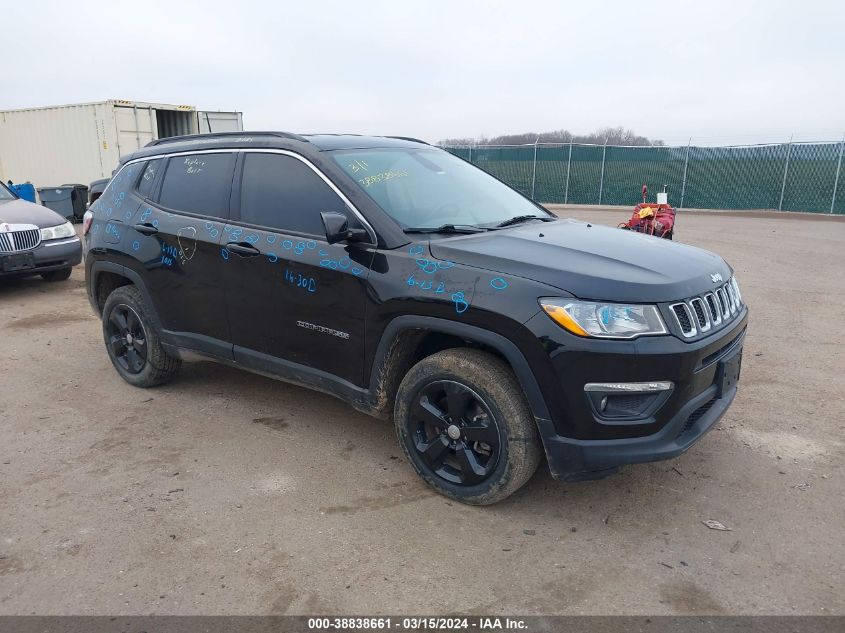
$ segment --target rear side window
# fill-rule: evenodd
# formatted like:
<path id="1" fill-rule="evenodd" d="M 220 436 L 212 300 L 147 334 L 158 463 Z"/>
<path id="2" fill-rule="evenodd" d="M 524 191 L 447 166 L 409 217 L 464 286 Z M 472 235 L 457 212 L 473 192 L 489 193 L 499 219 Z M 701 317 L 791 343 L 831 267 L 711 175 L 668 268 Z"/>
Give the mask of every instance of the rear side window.
<path id="1" fill-rule="evenodd" d="M 285 232 L 303 233 L 313 235 L 325 235 L 325 230 L 319 214 L 324 211 L 346 212 L 345 204 L 326 182 L 309 167 L 301 161 L 286 155 L 258 153 L 245 153 L 241 186 L 240 218 L 243 222 L 275 229 Z"/>
<path id="2" fill-rule="evenodd" d="M 144 197 L 147 198 L 151 197 L 158 172 L 163 163 L 163 159 L 157 159 L 147 162 L 137 188 L 139 193 Z"/>
<path id="3" fill-rule="evenodd" d="M 235 156 L 231 153 L 210 153 L 171 157 L 168 161 L 159 199 L 159 205 L 175 210 L 223 218 L 228 217 L 229 201 Z"/>

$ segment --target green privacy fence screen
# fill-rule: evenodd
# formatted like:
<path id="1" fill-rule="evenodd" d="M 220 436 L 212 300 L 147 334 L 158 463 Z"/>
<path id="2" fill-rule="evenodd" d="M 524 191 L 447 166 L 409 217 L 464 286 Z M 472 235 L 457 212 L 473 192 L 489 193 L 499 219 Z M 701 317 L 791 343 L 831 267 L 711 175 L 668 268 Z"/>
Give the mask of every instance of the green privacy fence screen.
<path id="1" fill-rule="evenodd" d="M 636 147 L 569 144 L 545 144 L 514 146 L 478 146 L 444 147 L 449 151 L 482 168 L 537 201 L 549 203 L 632 205 L 641 200 L 642 184 L 649 185 L 649 201 L 667 185 L 670 203 L 679 208 L 742 209 L 770 209 L 845 214 L 845 176 L 843 172 L 843 142 L 829 143 L 792 143 L 768 145 L 722 147 Z"/>

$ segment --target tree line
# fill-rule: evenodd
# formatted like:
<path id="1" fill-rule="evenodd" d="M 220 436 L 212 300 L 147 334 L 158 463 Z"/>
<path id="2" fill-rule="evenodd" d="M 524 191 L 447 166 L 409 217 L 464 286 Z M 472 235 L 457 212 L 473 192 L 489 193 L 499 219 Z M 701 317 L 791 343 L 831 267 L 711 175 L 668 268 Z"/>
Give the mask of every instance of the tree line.
<path id="1" fill-rule="evenodd" d="M 443 146 L 462 145 L 518 145 L 538 143 L 568 143 L 621 145 L 652 146 L 660 146 L 664 144 L 662 140 L 652 139 L 637 134 L 632 130 L 621 126 L 601 128 L 590 134 L 584 134 L 576 135 L 564 129 L 541 133 L 529 132 L 517 134 L 501 135 L 489 138 L 485 136 L 477 138 L 451 138 L 440 140 L 437 144 Z"/>

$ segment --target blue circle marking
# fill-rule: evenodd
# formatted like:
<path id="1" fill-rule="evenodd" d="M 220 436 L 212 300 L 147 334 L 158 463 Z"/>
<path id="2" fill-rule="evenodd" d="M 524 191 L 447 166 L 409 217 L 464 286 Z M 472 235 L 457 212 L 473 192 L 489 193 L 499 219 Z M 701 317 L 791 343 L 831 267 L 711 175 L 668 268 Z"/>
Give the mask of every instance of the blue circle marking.
<path id="1" fill-rule="evenodd" d="M 140 243 L 138 240 L 134 240 L 136 241 L 133 241 L 132 246 L 133 251 L 138 251 L 140 248 Z"/>
<path id="2" fill-rule="evenodd" d="M 495 278 L 491 279 L 490 284 L 495 290 L 503 290 L 507 288 L 509 284 L 506 280 L 500 277 Z"/>

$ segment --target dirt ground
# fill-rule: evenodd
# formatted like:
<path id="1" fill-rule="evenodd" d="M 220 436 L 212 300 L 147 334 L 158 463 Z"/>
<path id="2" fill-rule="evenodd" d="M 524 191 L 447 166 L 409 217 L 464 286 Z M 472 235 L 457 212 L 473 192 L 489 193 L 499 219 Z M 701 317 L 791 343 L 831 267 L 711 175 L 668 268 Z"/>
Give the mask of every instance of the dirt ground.
<path id="1" fill-rule="evenodd" d="M 544 465 L 524 490 L 505 502 L 488 508 L 465 507 L 430 492 L 403 461 L 391 425 L 362 415 L 331 397 L 209 363 L 189 364 L 170 386 L 140 391 L 122 382 L 107 360 L 99 324 L 86 301 L 81 267 L 68 282 L 48 284 L 37 278 L 0 284 L 0 614 L 280 614 L 284 613 L 731 614 L 845 614 L 845 467 L 845 222 L 690 214 L 679 217 L 675 239 L 717 251 L 734 266 L 751 313 L 739 396 L 718 427 L 678 460 L 626 468 L 618 475 L 595 483 L 563 484 L 552 481 Z M 616 225 L 625 213 L 569 208 L 561 214 Z M 701 522 L 718 520 L 732 531 L 712 531 Z"/>

